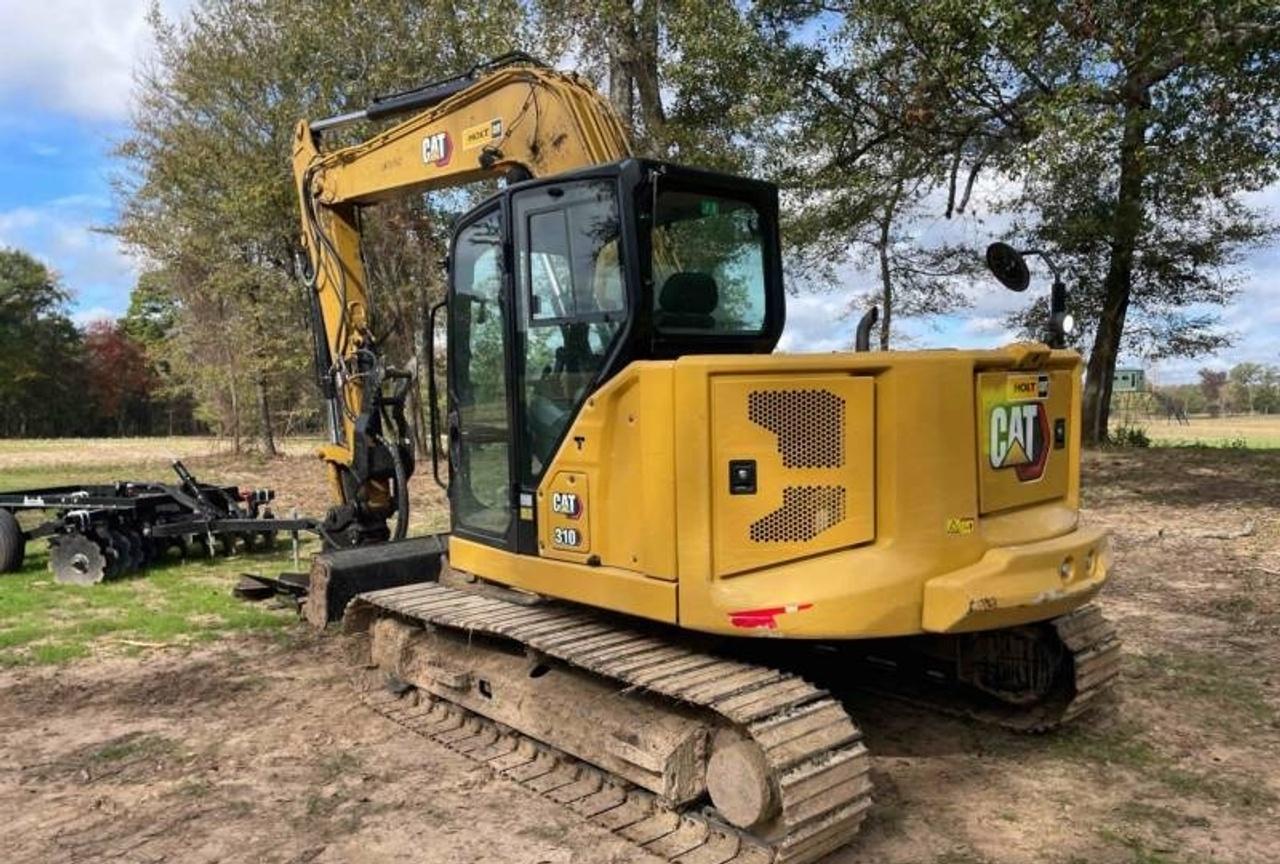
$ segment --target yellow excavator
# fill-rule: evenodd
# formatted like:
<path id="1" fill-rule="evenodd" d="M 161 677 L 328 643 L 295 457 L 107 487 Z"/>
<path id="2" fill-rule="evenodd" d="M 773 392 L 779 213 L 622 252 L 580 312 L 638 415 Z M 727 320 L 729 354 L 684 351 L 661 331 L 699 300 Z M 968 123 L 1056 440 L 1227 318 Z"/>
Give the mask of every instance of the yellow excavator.
<path id="1" fill-rule="evenodd" d="M 700 864 L 817 860 L 852 839 L 872 802 L 868 754 L 857 725 L 834 694 L 859 685 L 1020 730 L 1050 730 L 1104 700 L 1118 672 L 1119 641 L 1091 600 L 1107 580 L 1111 559 L 1106 533 L 1080 524 L 1080 356 L 1039 342 L 981 350 L 775 354 L 785 309 L 777 189 L 765 182 L 633 157 L 613 108 L 586 82 L 516 54 L 333 119 L 298 125 L 294 158 L 315 319 L 317 371 L 330 405 L 332 440 L 322 450 L 336 501 L 326 527 L 339 546 L 403 536 L 412 459 L 403 417 L 404 374 L 387 368 L 373 334 L 361 251 L 361 209 L 394 196 L 497 178 L 506 184 L 456 223 L 449 253 L 445 310 L 447 403 L 443 423 L 430 396 L 435 476 L 447 462 L 451 532 L 435 546 L 400 555 L 414 540 L 328 553 L 325 568 L 357 586 L 342 618 L 366 701 L 409 729 L 461 751 L 664 858 Z M 359 145 L 324 150 L 320 136 L 332 126 L 412 114 Z M 1027 268 L 1015 251 L 1001 246 L 988 255 L 1009 287 L 1026 288 Z M 376 591 L 378 568 L 395 560 L 404 579 Z M 1054 322 L 1060 332 L 1064 305 L 1055 289 Z"/>

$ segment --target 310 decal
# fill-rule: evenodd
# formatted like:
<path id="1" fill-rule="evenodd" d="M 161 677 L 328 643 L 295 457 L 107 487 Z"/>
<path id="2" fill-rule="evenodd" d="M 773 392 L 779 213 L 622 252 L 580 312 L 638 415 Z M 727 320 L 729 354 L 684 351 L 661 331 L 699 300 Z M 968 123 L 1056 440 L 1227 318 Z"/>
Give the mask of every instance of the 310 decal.
<path id="1" fill-rule="evenodd" d="M 579 531 L 575 528 L 555 527 L 552 532 L 552 541 L 554 545 L 560 547 L 575 548 L 579 546 L 581 542 L 581 536 Z"/>

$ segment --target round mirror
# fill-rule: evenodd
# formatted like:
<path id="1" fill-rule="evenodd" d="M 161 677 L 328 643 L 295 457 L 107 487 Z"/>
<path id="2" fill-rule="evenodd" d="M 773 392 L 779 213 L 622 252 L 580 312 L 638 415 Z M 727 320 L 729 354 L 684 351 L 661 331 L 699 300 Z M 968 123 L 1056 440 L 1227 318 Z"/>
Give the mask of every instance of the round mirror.
<path id="1" fill-rule="evenodd" d="M 988 246 L 986 252 L 986 264 L 999 281 L 1008 289 L 1017 292 L 1026 291 L 1030 281 L 1030 273 L 1025 261 L 1020 253 L 1007 243 L 995 242 Z"/>

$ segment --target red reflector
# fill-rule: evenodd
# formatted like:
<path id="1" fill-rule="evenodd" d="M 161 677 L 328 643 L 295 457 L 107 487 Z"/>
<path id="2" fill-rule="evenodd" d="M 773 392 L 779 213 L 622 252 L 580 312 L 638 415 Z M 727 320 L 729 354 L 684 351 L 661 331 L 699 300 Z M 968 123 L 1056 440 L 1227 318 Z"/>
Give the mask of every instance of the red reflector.
<path id="1" fill-rule="evenodd" d="M 780 615 L 806 610 L 813 607 L 811 603 L 804 603 L 753 610 L 745 610 L 729 613 L 730 621 L 732 626 L 744 629 L 777 629 L 776 617 Z"/>

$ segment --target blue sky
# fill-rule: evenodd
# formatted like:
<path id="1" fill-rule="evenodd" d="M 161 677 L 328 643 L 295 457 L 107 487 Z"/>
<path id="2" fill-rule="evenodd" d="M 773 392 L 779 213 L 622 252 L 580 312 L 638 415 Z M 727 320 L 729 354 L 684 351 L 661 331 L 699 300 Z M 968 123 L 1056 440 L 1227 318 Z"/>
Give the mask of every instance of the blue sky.
<path id="1" fill-rule="evenodd" d="M 110 235 L 99 231 L 113 222 L 111 147 L 126 128 L 133 70 L 150 51 L 145 16 L 150 0 L 42 0 L 37 3 L 7 2 L 0 37 L 0 167 L 0 244 L 30 251 L 57 271 L 73 294 L 77 321 L 124 312 L 137 267 Z M 1157 381 L 1189 381 L 1200 365 L 1223 367 L 1242 360 L 1280 363 L 1280 245 L 1253 253 L 1240 272 L 1245 284 L 1240 303 L 1225 312 L 1225 325 L 1239 336 L 1237 344 L 1217 357 L 1165 362 L 1151 371 Z M 855 320 L 843 314 L 852 300 L 872 286 L 874 274 L 849 269 L 843 290 L 791 298 L 782 348 L 794 351 L 840 351 L 850 347 Z M 1004 292 L 992 282 L 974 286 L 974 305 L 966 314 L 903 324 L 904 347 L 988 346 L 1010 340 L 1000 317 L 1029 298 Z M 946 224 L 939 218 L 923 222 L 922 234 L 945 233 L 981 248 L 990 238 L 994 223 L 973 218 Z M 1280 185 L 1249 198 L 1280 220 Z M 167 0 L 161 5 L 168 15 L 180 11 L 188 0 Z"/>

